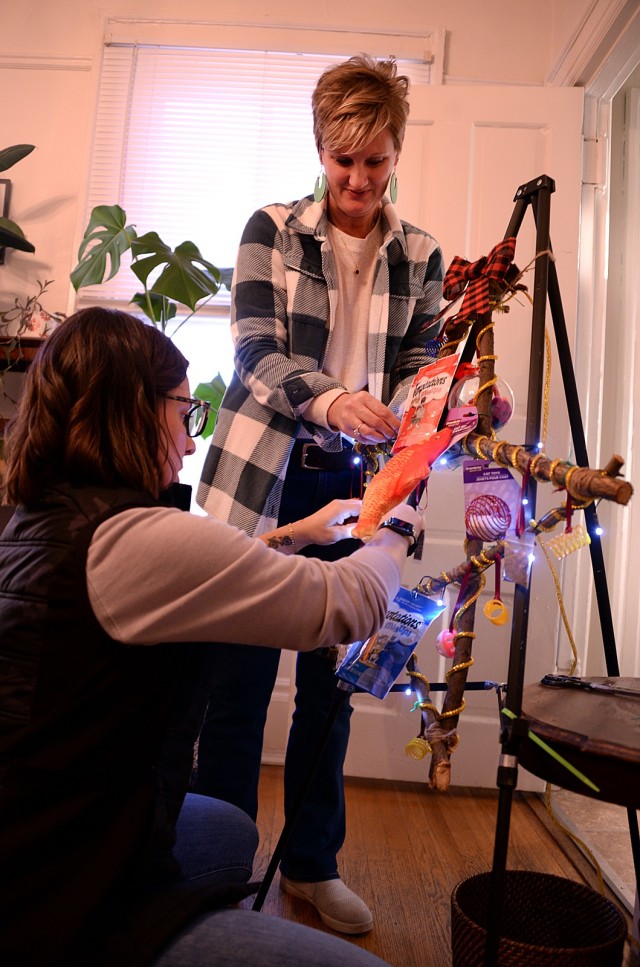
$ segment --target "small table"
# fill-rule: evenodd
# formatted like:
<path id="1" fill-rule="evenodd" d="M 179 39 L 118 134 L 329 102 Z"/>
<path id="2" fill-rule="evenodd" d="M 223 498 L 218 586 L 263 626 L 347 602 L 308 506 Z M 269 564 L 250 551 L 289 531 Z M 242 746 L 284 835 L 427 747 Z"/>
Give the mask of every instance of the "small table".
<path id="1" fill-rule="evenodd" d="M 637 690 L 638 696 L 588 691 L 572 687 L 546 686 L 538 683 L 527 686 L 523 689 L 522 715 L 531 730 L 596 785 L 600 791 L 594 791 L 529 738 L 522 741 L 518 756 L 520 764 L 535 775 L 562 788 L 597 799 L 632 808 L 640 808 L 640 679 L 623 677 L 588 678 L 592 683 L 604 683 Z"/>

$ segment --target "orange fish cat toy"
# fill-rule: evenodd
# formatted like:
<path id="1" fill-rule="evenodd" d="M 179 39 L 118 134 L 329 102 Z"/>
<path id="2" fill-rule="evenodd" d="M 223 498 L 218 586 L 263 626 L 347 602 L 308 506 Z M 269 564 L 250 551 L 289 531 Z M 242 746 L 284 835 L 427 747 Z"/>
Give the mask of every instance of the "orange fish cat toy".
<path id="1" fill-rule="evenodd" d="M 382 469 L 374 476 L 365 489 L 362 507 L 358 522 L 352 533 L 354 537 L 367 541 L 374 535 L 380 524 L 390 511 L 409 496 L 421 482 L 427 479 L 433 464 L 452 442 L 453 432 L 450 427 L 446 426 L 424 442 L 405 447 L 391 457 Z"/>

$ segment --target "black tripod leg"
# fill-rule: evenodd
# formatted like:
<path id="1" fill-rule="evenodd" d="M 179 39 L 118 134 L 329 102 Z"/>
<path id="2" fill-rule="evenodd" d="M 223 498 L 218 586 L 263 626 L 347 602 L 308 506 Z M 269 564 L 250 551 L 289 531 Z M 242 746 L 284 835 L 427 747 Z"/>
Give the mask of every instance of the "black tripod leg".
<path id="1" fill-rule="evenodd" d="M 488 908 L 484 967 L 495 967 L 497 961 L 504 894 L 512 801 L 517 782 L 518 755 L 520 744 L 526 734 L 525 722 L 520 718 L 525 668 L 530 590 L 529 586 L 515 585 L 514 612 L 510 644 L 506 704 L 511 714 L 509 721 L 503 721 L 501 727 L 501 753 L 497 779 L 499 798 Z M 550 195 L 554 188 L 552 180 L 544 178 L 519 190 L 513 217 L 509 226 L 509 232 L 517 231 L 524 217 L 526 197 L 533 203 L 536 228 L 536 260 L 535 264 L 525 443 L 533 452 L 540 438 L 543 385 L 545 320 L 548 288 L 549 256 Z M 526 495 L 531 516 L 535 516 L 537 486 L 535 479 L 530 478 Z"/>
<path id="2" fill-rule="evenodd" d="M 308 772 L 288 815 L 252 907 L 254 911 L 260 911 L 276 872 L 289 841 L 294 827 L 302 808 L 338 714 L 343 704 L 355 690 L 353 686 L 338 680 L 334 699 L 314 754 L 312 758 Z"/>
<path id="3" fill-rule="evenodd" d="M 556 267 L 552 261 L 549 267 L 549 302 L 554 328 L 554 332 L 563 382 L 576 461 L 578 466 L 590 466 L 579 402 L 579 398 L 568 338 Z M 598 532 L 597 512 L 594 503 L 585 508 L 585 517 L 591 541 L 589 546 L 607 673 L 611 676 L 619 676 L 619 668 L 614 629 L 602 547 Z"/>

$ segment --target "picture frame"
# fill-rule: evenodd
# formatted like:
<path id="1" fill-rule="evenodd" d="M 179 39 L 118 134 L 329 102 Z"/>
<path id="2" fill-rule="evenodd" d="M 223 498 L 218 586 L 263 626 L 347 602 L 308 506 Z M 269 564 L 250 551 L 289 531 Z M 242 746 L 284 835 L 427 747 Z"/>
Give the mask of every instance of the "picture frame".
<path id="1" fill-rule="evenodd" d="M 8 179 L 0 179 L 0 216 L 6 218 L 10 217 L 9 216 L 11 193 L 11 181 Z M 5 247 L 0 247 L 0 265 L 4 264 L 5 258 Z"/>

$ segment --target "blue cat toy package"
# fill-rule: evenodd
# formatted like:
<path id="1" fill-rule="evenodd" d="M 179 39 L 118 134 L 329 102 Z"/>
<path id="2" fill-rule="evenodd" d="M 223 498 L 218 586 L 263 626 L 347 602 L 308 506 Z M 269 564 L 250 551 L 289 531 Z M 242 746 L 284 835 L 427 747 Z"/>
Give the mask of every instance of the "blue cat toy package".
<path id="1" fill-rule="evenodd" d="M 418 591 L 401 587 L 386 615 L 384 624 L 378 633 L 363 642 L 354 642 L 336 670 L 339 679 L 373 695 L 383 700 L 399 676 L 424 633 L 434 619 L 444 611 L 445 604 Z"/>

